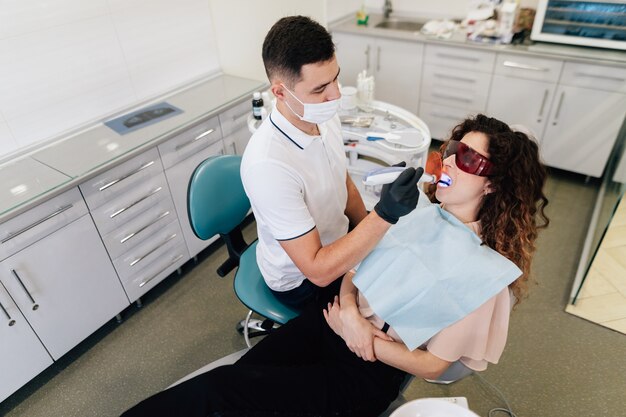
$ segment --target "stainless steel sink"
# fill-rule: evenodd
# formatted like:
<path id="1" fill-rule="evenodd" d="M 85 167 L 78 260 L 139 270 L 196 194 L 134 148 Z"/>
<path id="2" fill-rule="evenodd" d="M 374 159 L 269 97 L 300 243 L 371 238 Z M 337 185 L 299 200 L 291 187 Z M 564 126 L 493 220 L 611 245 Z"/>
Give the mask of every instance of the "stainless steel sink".
<path id="1" fill-rule="evenodd" d="M 419 31 L 422 27 L 424 23 L 413 21 L 407 20 L 391 19 L 387 19 L 389 20 L 384 20 L 374 26 L 377 28 L 382 28 L 399 30 L 410 31 Z"/>

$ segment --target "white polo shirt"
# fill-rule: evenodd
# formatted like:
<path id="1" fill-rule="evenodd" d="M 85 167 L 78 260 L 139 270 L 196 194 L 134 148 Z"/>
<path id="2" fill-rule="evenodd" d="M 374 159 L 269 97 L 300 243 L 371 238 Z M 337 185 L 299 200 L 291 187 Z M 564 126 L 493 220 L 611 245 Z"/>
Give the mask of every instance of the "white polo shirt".
<path id="1" fill-rule="evenodd" d="M 317 228 L 323 246 L 330 244 L 347 233 L 349 220 L 344 213 L 347 202 L 347 191 L 346 184 L 347 166 L 339 117 L 318 125 L 321 136 L 309 136 L 291 124 L 275 107 L 251 138 L 244 153 L 241 168 L 241 176 L 244 188 L 249 198 L 256 219 L 259 242 L 257 246 L 257 263 L 269 287 L 277 291 L 287 291 L 298 287 L 305 277 L 282 248 L 279 241 L 295 239 Z"/>

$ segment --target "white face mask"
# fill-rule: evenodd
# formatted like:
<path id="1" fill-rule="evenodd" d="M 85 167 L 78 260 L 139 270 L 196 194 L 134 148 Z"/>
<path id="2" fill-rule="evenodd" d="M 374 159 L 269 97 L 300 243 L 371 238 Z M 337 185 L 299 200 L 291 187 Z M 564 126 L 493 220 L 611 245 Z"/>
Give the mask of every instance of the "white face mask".
<path id="1" fill-rule="evenodd" d="M 296 113 L 286 101 L 284 102 L 287 106 L 299 119 L 307 122 L 316 124 L 323 123 L 331 119 L 337 113 L 339 106 L 339 99 L 318 103 L 304 103 L 297 98 L 294 93 L 282 85 L 297 101 L 303 105 L 304 110 L 304 114 L 301 116 Z"/>

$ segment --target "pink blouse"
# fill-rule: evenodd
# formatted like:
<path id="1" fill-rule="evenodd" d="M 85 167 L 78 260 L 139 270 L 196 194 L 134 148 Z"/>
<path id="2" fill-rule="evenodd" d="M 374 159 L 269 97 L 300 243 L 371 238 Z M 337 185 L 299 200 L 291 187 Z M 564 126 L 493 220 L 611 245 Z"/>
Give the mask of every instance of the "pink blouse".
<path id="1" fill-rule="evenodd" d="M 445 328 L 428 340 L 420 349 L 425 349 L 434 355 L 448 362 L 454 362 L 459 360 L 468 367 L 476 371 L 481 371 L 487 368 L 487 363 L 497 363 L 503 351 L 507 337 L 510 311 L 512 307 L 513 299 L 508 288 L 504 288 L 503 290 L 462 319 Z M 377 328 L 382 328 L 384 324 L 383 320 L 375 314 L 364 296 L 358 291 L 357 302 L 361 315 L 367 319 Z M 471 229 L 480 236 L 480 222 L 465 223 Z M 396 341 L 403 342 L 398 334 L 390 327 L 386 333 Z"/>

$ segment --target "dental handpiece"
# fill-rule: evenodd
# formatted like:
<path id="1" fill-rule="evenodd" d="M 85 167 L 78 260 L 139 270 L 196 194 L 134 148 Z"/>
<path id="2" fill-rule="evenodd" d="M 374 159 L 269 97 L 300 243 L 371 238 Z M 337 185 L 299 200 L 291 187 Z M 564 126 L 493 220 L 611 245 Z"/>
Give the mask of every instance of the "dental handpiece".
<path id="1" fill-rule="evenodd" d="M 390 183 L 394 181 L 407 168 L 403 167 L 395 167 L 391 167 L 377 168 L 365 174 L 363 180 L 363 184 L 366 185 L 372 186 Z M 418 181 L 418 183 L 428 183 L 432 184 L 436 183 L 438 179 L 433 175 L 425 172 Z"/>

